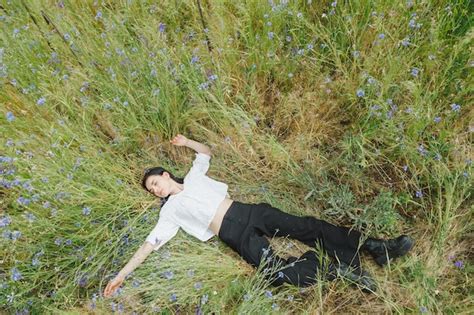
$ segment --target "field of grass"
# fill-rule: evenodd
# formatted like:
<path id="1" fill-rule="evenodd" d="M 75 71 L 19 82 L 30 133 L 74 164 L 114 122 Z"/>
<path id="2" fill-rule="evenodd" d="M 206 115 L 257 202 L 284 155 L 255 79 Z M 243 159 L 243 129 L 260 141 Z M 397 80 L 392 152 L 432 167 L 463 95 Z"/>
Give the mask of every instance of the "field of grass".
<path id="1" fill-rule="evenodd" d="M 14 314 L 73 313 L 117 313 L 137 314 L 242 313 L 259 314 L 428 313 L 465 314 L 473 312 L 473 131 L 473 5 L 468 1 L 201 1 L 202 17 L 196 1 L 54 1 L 0 0 L 0 311 Z M 187 173 L 195 154 L 191 149 L 170 145 L 169 140 L 178 133 L 212 147 L 213 154 L 208 176 L 229 184 L 231 199 L 244 202 L 266 202 L 294 215 L 312 215 L 335 224 L 349 225 L 373 237 L 388 238 L 404 233 L 412 236 L 417 243 L 408 255 L 382 269 L 364 255 L 363 267 L 373 274 L 381 289 L 374 294 L 367 294 L 343 280 L 322 281 L 308 288 L 268 286 L 262 276 L 215 236 L 205 244 L 182 231 L 128 276 L 118 294 L 104 299 L 103 288 L 129 260 L 156 223 L 161 204 L 139 186 L 146 167 L 162 166 L 181 178 Z M 296 240 L 274 238 L 271 245 L 283 256 L 302 254 L 307 248 Z"/>

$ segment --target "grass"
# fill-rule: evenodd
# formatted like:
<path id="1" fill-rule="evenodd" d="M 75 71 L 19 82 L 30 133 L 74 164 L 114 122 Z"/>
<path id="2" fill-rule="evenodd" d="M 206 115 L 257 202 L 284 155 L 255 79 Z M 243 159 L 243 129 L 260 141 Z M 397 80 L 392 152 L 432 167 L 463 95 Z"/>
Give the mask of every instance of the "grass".
<path id="1" fill-rule="evenodd" d="M 0 303 L 3 312 L 14 313 L 191 313 L 199 309 L 205 313 L 472 313 L 472 185 L 472 80 L 468 80 L 472 65 L 472 4 L 468 1 L 356 1 L 342 2 L 290 1 L 277 4 L 261 1 L 201 1 L 205 30 L 195 1 L 78 1 L 0 1 L 0 167 L 2 177 L 0 188 Z M 414 236 L 417 244 L 409 255 L 382 269 L 364 255 L 363 266 L 372 273 L 382 288 L 375 294 L 365 294 L 344 281 L 320 281 L 309 288 L 269 287 L 260 270 L 255 270 L 216 237 L 203 244 L 181 230 L 174 239 L 152 255 L 128 277 L 119 293 L 105 300 L 101 295 L 106 284 L 127 262 L 157 221 L 160 203 L 139 187 L 144 168 L 161 165 L 179 177 L 184 177 L 194 156 L 189 149 L 170 146 L 169 141 L 178 132 L 210 146 L 214 155 L 208 175 L 229 184 L 231 199 L 246 202 L 267 202 L 294 215 L 312 215 L 334 223 L 356 228 L 370 236 L 388 238 L 404 233 Z M 271 238 L 272 245 L 280 256 L 299 256 L 309 248 L 294 239 Z"/>

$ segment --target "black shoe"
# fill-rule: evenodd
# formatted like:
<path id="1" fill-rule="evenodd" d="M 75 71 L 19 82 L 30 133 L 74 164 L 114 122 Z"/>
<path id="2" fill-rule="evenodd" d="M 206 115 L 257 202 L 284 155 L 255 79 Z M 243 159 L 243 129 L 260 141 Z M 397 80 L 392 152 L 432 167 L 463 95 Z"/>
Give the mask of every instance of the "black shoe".
<path id="1" fill-rule="evenodd" d="M 382 266 L 386 264 L 390 259 L 394 259 L 404 255 L 413 247 L 414 241 L 412 238 L 406 235 L 402 235 L 395 239 L 385 240 L 381 240 L 370 238 L 366 240 L 362 248 L 366 250 L 371 254 L 378 265 Z"/>
<path id="2" fill-rule="evenodd" d="M 375 292 L 377 289 L 377 284 L 372 278 L 369 273 L 363 270 L 356 271 L 348 265 L 342 262 L 334 264 L 330 263 L 328 267 L 328 271 L 327 280 L 334 280 L 338 275 L 344 278 L 348 279 L 352 281 L 356 284 L 365 292 Z"/>

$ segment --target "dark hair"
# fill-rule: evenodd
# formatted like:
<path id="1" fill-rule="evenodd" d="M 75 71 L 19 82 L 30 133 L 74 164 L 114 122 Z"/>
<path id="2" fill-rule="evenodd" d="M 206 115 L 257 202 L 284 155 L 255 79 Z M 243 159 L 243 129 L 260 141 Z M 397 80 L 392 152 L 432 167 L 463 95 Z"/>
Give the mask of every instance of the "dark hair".
<path id="1" fill-rule="evenodd" d="M 145 169 L 142 181 L 142 186 L 146 191 L 150 193 L 147 189 L 145 184 L 148 177 L 152 175 L 162 175 L 164 171 L 165 172 L 169 173 L 171 178 L 177 182 L 181 184 L 183 184 L 185 179 L 181 178 L 175 177 L 172 173 L 165 169 L 161 167 L 151 167 L 153 168 L 149 168 Z M 160 197 L 161 201 L 161 206 L 163 206 L 167 201 L 169 197 L 169 195 L 166 197 Z"/>

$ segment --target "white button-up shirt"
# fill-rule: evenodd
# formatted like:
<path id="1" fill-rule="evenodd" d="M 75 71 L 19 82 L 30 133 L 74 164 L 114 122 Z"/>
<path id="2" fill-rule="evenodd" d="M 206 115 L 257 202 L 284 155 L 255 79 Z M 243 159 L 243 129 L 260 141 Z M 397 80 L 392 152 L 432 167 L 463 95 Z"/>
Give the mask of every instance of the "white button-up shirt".
<path id="1" fill-rule="evenodd" d="M 210 178 L 206 174 L 209 168 L 210 155 L 202 153 L 195 153 L 196 157 L 190 170 L 184 178 L 184 189 L 179 193 L 174 195 L 170 195 L 167 202 L 161 208 L 158 222 L 145 240 L 155 245 L 154 250 L 158 250 L 161 247 L 176 235 L 180 227 L 186 232 L 194 236 L 202 241 L 206 241 L 215 235 L 208 227 L 214 216 L 220 204 L 225 198 L 227 194 L 228 185 Z"/>

